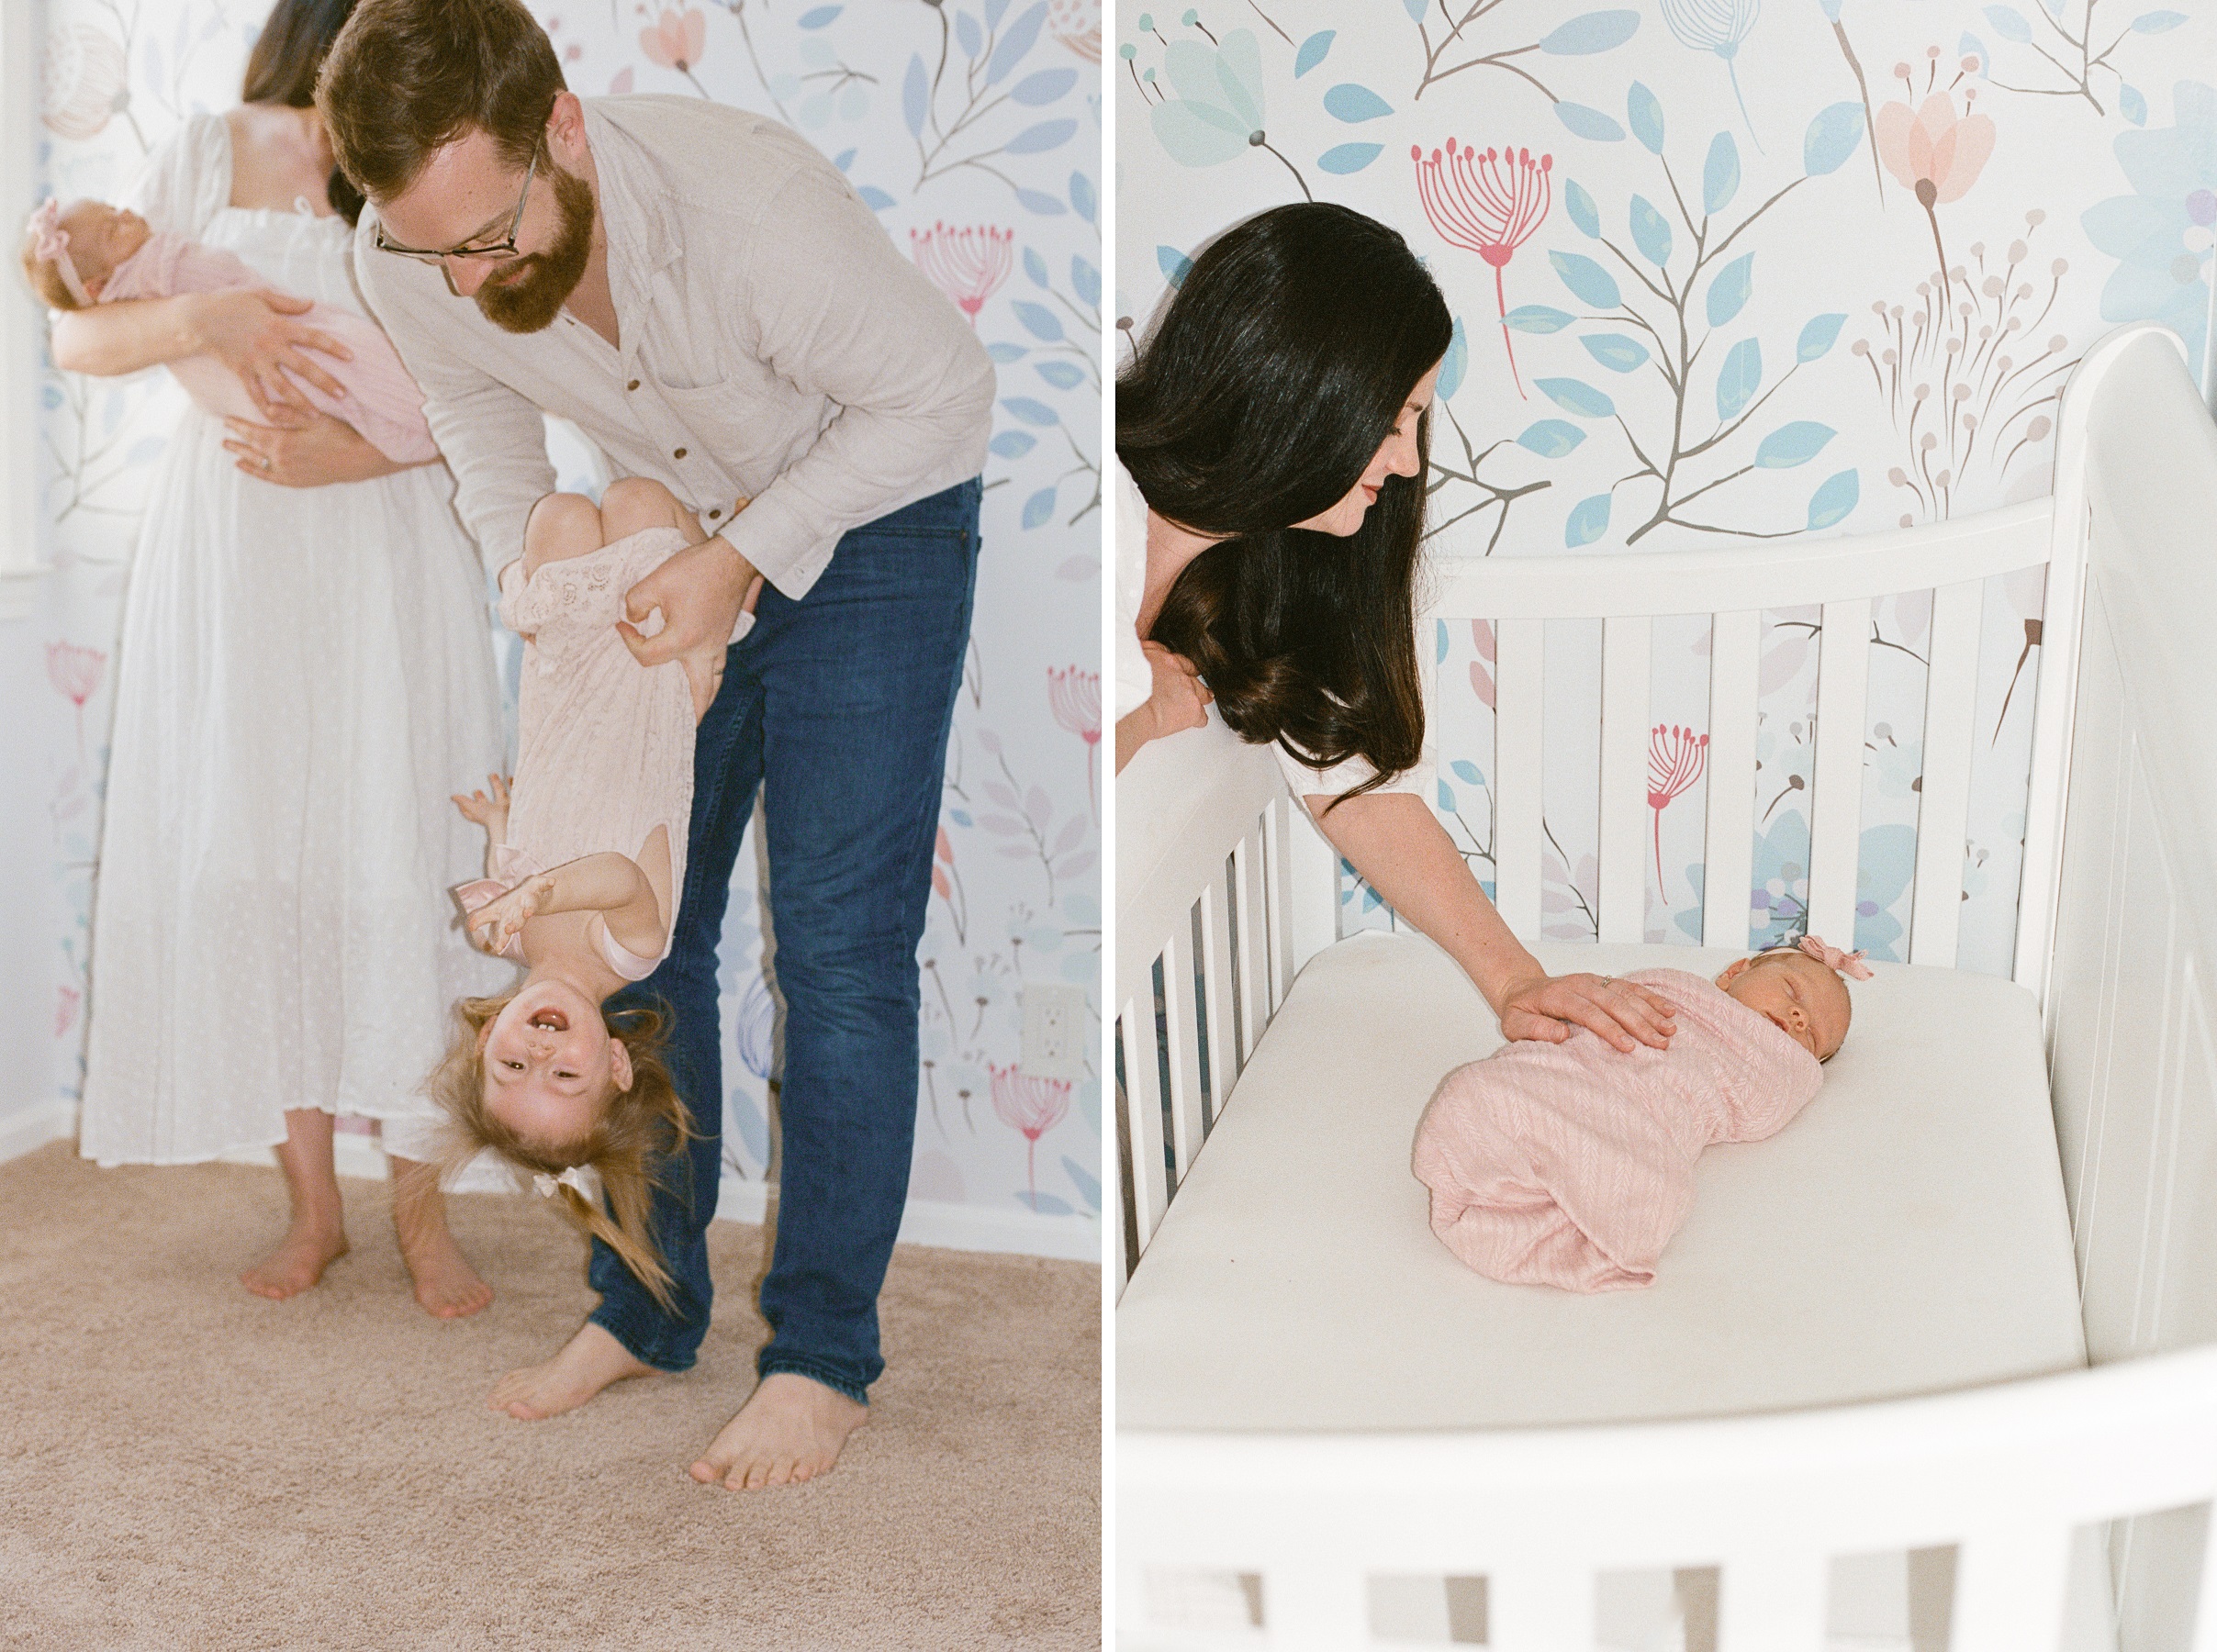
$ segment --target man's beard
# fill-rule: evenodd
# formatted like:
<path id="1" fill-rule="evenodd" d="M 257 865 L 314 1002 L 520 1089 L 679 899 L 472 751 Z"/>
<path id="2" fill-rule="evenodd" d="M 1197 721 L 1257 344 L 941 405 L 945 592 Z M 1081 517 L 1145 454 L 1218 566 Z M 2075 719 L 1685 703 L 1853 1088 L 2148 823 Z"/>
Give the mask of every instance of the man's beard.
<path id="1" fill-rule="evenodd" d="M 554 240 L 545 250 L 508 262 L 480 286 L 474 300 L 487 319 L 510 333 L 532 334 L 549 327 L 582 277 L 590 257 L 595 206 L 591 189 L 584 180 L 551 163 L 548 168 L 561 220 Z"/>

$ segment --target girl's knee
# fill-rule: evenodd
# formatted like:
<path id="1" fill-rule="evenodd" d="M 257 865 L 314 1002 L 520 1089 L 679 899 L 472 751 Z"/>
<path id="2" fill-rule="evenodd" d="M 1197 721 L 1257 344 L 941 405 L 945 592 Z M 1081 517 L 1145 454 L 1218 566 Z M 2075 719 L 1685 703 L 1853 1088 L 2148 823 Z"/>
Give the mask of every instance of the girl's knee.
<path id="1" fill-rule="evenodd" d="M 603 492 L 600 515 L 609 543 L 650 528 L 681 526 L 689 516 L 666 486 L 651 477 L 625 477 L 610 482 Z"/>
<path id="2" fill-rule="evenodd" d="M 588 497 L 578 494 L 554 493 L 543 497 L 533 508 L 527 521 L 524 548 L 527 574 L 548 561 L 571 558 L 599 548 L 603 541 L 602 514 Z"/>

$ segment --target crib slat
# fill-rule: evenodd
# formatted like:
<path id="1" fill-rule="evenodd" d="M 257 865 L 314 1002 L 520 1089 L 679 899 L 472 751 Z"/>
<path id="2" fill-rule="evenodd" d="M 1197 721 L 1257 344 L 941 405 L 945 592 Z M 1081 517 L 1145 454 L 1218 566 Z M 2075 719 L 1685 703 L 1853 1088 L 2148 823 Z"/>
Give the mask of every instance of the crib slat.
<path id="1" fill-rule="evenodd" d="M 1151 995 L 1126 1003 L 1118 1014 L 1118 1031 L 1123 1043 L 1128 1134 L 1132 1156 L 1133 1211 L 1140 1248 L 1144 1251 L 1166 1211 L 1170 1192 L 1165 1164 L 1164 1137 L 1154 1011 Z"/>
<path id="2" fill-rule="evenodd" d="M 1204 1138 L 1204 1094 L 1201 1083 L 1198 1044 L 1200 1030 L 1194 990 L 1194 960 L 1189 910 L 1188 919 L 1178 925 L 1162 954 L 1173 1159 L 1178 1178 L 1182 1181 Z"/>
<path id="3" fill-rule="evenodd" d="M 1652 620 L 1610 619 L 1604 622 L 1600 797 L 1599 941 L 1640 943 L 1645 932 L 1646 790 L 1652 661 Z"/>
<path id="4" fill-rule="evenodd" d="M 1722 1569 L 1719 1607 L 1719 1652 L 1825 1652 L 1829 1566 L 1824 1557 L 1797 1552 L 1780 1554 L 1747 1554 L 1728 1558 Z"/>
<path id="5" fill-rule="evenodd" d="M 1496 627 L 1495 781 L 1496 816 L 1495 848 L 1496 880 L 1495 906 L 1513 932 L 1528 942 L 1539 934 L 1540 910 L 1542 832 L 1541 801 L 1544 620 L 1501 621 Z"/>
<path id="6" fill-rule="evenodd" d="M 1965 1540 L 1958 1548 L 1956 1589 L 1951 1620 L 1950 1652 L 2056 1652 L 2061 1636 L 2064 1606 L 2070 1573 L 2071 1527 L 2057 1520 L 1987 1529 Z"/>
<path id="7" fill-rule="evenodd" d="M 1203 1020 L 1209 1061 L 1209 1120 L 1220 1115 L 1241 1064 L 1234 1031 L 1233 999 L 1234 988 L 1230 930 L 1227 915 L 1229 867 L 1214 874 L 1200 900 L 1202 956 L 1201 961 L 1204 986 Z"/>
<path id="8" fill-rule="evenodd" d="M 1303 806 L 1288 796 L 1273 799 L 1266 812 L 1264 874 L 1268 910 L 1269 1003 L 1273 1015 L 1289 989 L 1294 971 L 1291 919 L 1293 866 L 1292 834 L 1297 829 L 1293 814 Z"/>
<path id="9" fill-rule="evenodd" d="M 1488 1576 L 1486 1599 L 1487 1645 L 1490 1652 L 1560 1652 L 1594 1646 L 1596 1624 L 1596 1580 L 1588 1566 L 1576 1562 L 1551 1561 L 1526 1562 Z"/>
<path id="10" fill-rule="evenodd" d="M 1269 977 L 1269 934 L 1264 891 L 1264 825 L 1251 828 L 1234 848 L 1233 896 L 1237 921 L 1237 965 L 1240 1020 L 1238 1061 L 1243 1067 L 1271 1014 Z"/>
<path id="11" fill-rule="evenodd" d="M 1975 579 L 1942 587 L 1934 592 L 1910 932 L 1909 962 L 1952 968 L 1955 963 L 1963 883 L 1962 874 L 1973 749 L 1977 664 L 1984 589 Z"/>
<path id="12" fill-rule="evenodd" d="M 1861 825 L 1870 602 L 1860 599 L 1824 604 L 1819 674 L 1814 798 L 1812 802 L 1808 932 L 1842 948 L 1853 948 L 1855 925 L 1856 872 Z"/>
<path id="13" fill-rule="evenodd" d="M 1712 620 L 1704 894 L 1703 942 L 1706 946 L 1741 949 L 1748 945 L 1755 803 L 1756 727 L 1762 616 L 1757 610 L 1719 613 Z"/>

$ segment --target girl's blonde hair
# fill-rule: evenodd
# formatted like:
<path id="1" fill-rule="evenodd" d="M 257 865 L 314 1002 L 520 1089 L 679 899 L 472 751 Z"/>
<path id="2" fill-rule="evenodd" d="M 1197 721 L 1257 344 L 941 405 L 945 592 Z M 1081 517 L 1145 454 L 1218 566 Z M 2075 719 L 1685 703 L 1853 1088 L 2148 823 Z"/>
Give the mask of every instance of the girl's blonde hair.
<path id="1" fill-rule="evenodd" d="M 40 258 L 37 252 L 40 237 L 36 229 L 27 233 L 21 248 L 21 263 L 29 285 L 41 302 L 55 310 L 74 311 L 82 307 L 66 285 L 59 269 L 51 260 Z"/>
<path id="2" fill-rule="evenodd" d="M 628 1011 L 610 1019 L 610 1030 L 627 1047 L 633 1076 L 630 1089 L 613 1092 L 607 1111 L 582 1142 L 556 1150 L 530 1141 L 489 1112 L 485 1100 L 481 1033 L 515 996 L 513 991 L 498 997 L 463 999 L 456 1005 L 457 1036 L 430 1080 L 429 1090 L 448 1114 L 453 1127 L 438 1172 L 443 1183 L 481 1149 L 490 1148 L 513 1166 L 529 1173 L 553 1175 L 584 1165 L 599 1174 L 612 1214 L 565 1183 L 555 1189 L 562 1213 L 576 1228 L 607 1245 L 666 1311 L 673 1309 L 672 1284 L 649 1225 L 655 1163 L 674 1154 L 696 1135 L 662 1054 L 666 1041 L 666 1017 L 653 1010 Z"/>

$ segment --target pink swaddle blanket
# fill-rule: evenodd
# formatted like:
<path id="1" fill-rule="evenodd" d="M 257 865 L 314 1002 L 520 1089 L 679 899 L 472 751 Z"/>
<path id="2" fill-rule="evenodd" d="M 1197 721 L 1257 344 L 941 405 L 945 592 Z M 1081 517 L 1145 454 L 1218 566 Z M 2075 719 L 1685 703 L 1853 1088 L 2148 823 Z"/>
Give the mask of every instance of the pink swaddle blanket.
<path id="1" fill-rule="evenodd" d="M 353 352 L 351 362 L 320 355 L 318 362 L 347 392 L 340 400 L 294 377 L 293 384 L 314 407 L 345 421 L 397 464 L 418 463 L 439 456 L 422 412 L 422 396 L 383 331 L 364 317 L 319 302 L 293 319 L 329 334 Z M 138 251 L 115 267 L 100 295 L 100 302 L 240 289 L 264 289 L 270 285 L 236 255 L 166 233 L 153 233 Z M 234 373 L 210 356 L 192 356 L 168 364 L 196 403 L 215 415 L 263 422 L 263 416 Z"/>
<path id="2" fill-rule="evenodd" d="M 1695 1160 L 1709 1143 L 1758 1141 L 1784 1128 L 1818 1092 L 1822 1070 L 1813 1055 L 1778 1026 L 1701 977 L 1673 969 L 1646 969 L 1619 978 L 1652 987 L 1678 1006 L 1675 1032 L 1666 1051 L 1639 1045 L 1628 1055 L 1580 1027 L 1561 1045 L 1521 1040 L 1448 1074 L 1428 1106 L 1415 1137 L 1413 1169 L 1430 1190 L 1430 1223 L 1436 1234 L 1467 1266 L 1495 1279 L 1589 1292 L 1640 1288 L 1652 1281 L 1656 1261 L 1692 1208 Z"/>

